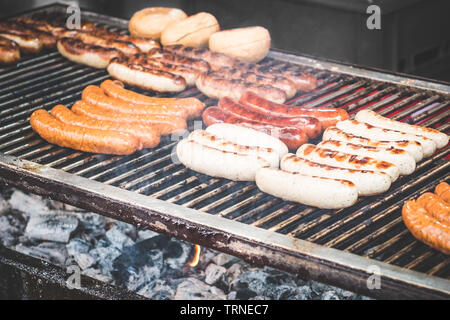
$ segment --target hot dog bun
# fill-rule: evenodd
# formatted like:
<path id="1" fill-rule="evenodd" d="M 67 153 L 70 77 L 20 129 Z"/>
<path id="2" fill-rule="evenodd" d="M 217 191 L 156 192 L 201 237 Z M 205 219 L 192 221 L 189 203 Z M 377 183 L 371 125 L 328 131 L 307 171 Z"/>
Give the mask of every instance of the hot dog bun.
<path id="1" fill-rule="evenodd" d="M 131 35 L 136 36 L 150 38 L 155 40 L 159 39 L 163 30 L 172 23 L 186 19 L 187 17 L 186 13 L 180 9 L 160 7 L 154 7 L 141 10 L 135 13 L 129 21 L 129 30 Z"/>
<path id="2" fill-rule="evenodd" d="M 251 63 L 256 63 L 263 59 L 267 54 L 270 48 L 271 38 L 268 30 L 259 26 L 255 26 L 253 27 L 239 28 L 217 32 L 212 35 L 209 40 L 209 48 L 213 51 L 219 52 L 244 62 Z"/>

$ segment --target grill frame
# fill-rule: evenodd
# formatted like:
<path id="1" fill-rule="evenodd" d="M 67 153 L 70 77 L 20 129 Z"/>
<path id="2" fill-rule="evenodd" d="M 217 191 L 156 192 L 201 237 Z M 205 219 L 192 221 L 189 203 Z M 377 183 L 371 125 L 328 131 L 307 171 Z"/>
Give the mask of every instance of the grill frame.
<path id="1" fill-rule="evenodd" d="M 223 213 L 218 215 L 209 214 L 112 186 L 83 177 L 0 153 L 0 179 L 16 187 L 130 223 L 142 228 L 147 228 L 191 242 L 232 254 L 253 262 L 268 265 L 378 298 L 450 298 L 450 281 L 445 279 L 410 270 L 351 253 L 327 247 L 279 233 L 225 218 Z M 444 83 L 427 81 L 423 79 L 366 69 L 289 53 L 279 50 L 271 50 L 269 57 L 274 59 L 344 74 L 354 78 L 360 77 L 408 88 L 410 93 L 416 90 L 418 94 L 431 96 L 425 101 L 431 101 L 436 94 L 443 95 L 450 101 L 450 86 Z M 124 27 L 128 21 L 82 10 L 83 17 L 99 22 Z M 366 281 L 372 275 L 370 266 L 377 266 L 380 271 L 381 288 L 373 290 L 367 288 Z M 29 12 L 34 13 L 40 10 L 62 10 L 66 6 L 56 5 Z M 342 91 L 333 91 L 323 87 L 323 93 L 329 90 L 332 94 L 343 95 Z M 217 178 L 202 183 L 212 185 Z M 357 109 L 360 102 L 354 102 L 351 106 Z M 247 190 L 254 190 L 254 184 L 249 184 Z M 187 170 L 175 173 L 183 176 Z M 374 205 L 383 206 L 369 202 L 365 207 Z M 292 220 L 298 219 L 298 215 L 291 215 Z M 234 211 L 226 208 L 225 212 L 230 214 Z M 97 172 L 93 177 L 101 177 L 102 174 Z M 441 103 L 440 108 L 444 108 L 447 102 Z M 229 182 L 231 188 L 237 183 Z M 445 156 L 435 158 L 440 161 Z M 189 95 L 190 90 L 182 95 Z M 307 96 L 308 101 L 315 101 Z M 446 166 L 444 162 L 440 170 Z M 365 215 L 361 208 L 360 214 Z M 163 177 L 161 183 L 168 177 Z M 425 188 L 430 188 L 430 182 Z M 277 200 L 272 200 L 276 206 Z M 382 105 L 387 104 L 383 99 Z"/>

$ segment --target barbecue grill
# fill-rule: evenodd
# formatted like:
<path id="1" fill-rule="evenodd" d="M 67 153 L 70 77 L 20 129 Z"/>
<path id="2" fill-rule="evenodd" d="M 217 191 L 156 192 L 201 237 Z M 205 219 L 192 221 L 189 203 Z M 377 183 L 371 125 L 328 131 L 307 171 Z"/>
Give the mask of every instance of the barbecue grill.
<path id="1" fill-rule="evenodd" d="M 263 193 L 252 182 L 236 182 L 202 175 L 172 161 L 172 153 L 177 142 L 167 136 L 155 149 L 145 149 L 128 156 L 90 154 L 49 144 L 33 132 L 29 124 L 29 117 L 34 110 L 41 108 L 49 110 L 56 104 L 70 105 L 80 98 L 82 89 L 90 84 L 98 84 L 109 77 L 107 72 L 72 63 L 56 52 L 49 52 L 23 60 L 13 67 L 0 69 L 0 179 L 13 186 L 136 225 L 244 258 L 249 261 L 274 267 L 376 298 L 450 298 L 450 258 L 418 241 L 408 231 L 402 221 L 401 208 L 404 202 L 434 188 L 440 181 L 450 181 L 449 146 L 439 150 L 431 157 L 419 163 L 413 175 L 399 178 L 385 194 L 360 198 L 354 206 L 340 210 L 325 210 L 285 201 Z M 351 115 L 364 107 L 394 119 L 435 128 L 449 134 L 450 88 L 448 84 L 323 60 L 272 49 L 263 63 L 267 65 L 294 64 L 318 77 L 318 88 L 312 92 L 301 94 L 286 102 L 291 105 L 344 107 Z M 107 25 L 109 29 L 126 32 L 127 21 L 82 10 L 83 18 Z M 204 96 L 194 87 L 176 95 L 198 97 L 209 106 L 216 102 Z M 51 5 L 23 15 L 46 11 L 66 13 L 64 5 Z M 367 283 L 371 276 L 379 277 L 381 288 L 370 289 Z M 150 95 L 156 93 L 140 91 Z"/>

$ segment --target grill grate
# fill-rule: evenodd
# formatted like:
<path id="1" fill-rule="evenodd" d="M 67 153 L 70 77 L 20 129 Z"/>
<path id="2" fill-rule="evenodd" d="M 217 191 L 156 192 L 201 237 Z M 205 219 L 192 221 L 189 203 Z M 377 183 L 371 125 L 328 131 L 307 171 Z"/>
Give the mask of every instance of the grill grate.
<path id="1" fill-rule="evenodd" d="M 333 248 L 444 279 L 450 279 L 450 258 L 415 240 L 405 227 L 401 218 L 401 207 L 404 201 L 416 197 L 423 192 L 432 190 L 440 181 L 450 181 L 449 147 L 439 150 L 433 157 L 421 162 L 413 175 L 399 178 L 385 194 L 361 198 L 354 206 L 336 211 L 319 209 L 283 201 L 259 191 L 253 182 L 236 182 L 209 177 L 192 171 L 172 161 L 171 155 L 176 143 L 166 136 L 157 148 L 142 150 L 128 156 L 120 156 L 89 154 L 48 144 L 33 133 L 29 123 L 29 116 L 35 110 L 41 108 L 49 110 L 56 104 L 71 105 L 81 97 L 81 91 L 89 84 L 99 84 L 108 77 L 108 72 L 70 63 L 55 51 L 21 61 L 16 67 L 0 69 L 0 153 L 44 165 L 119 188 L 150 196 L 175 204 L 278 233 Z M 302 66 L 305 70 L 315 74 L 319 80 L 317 89 L 310 93 L 302 94 L 286 102 L 293 105 L 315 107 L 319 106 L 344 107 L 352 115 L 362 108 L 367 108 L 397 120 L 429 126 L 449 134 L 450 98 L 446 93 L 424 90 L 328 70 L 315 69 Z M 198 97 L 208 105 L 216 103 L 193 88 L 178 95 Z M 275 52 L 262 63 L 275 65 L 287 63 L 278 59 L 285 54 Z M 191 121 L 189 128 L 194 128 Z M 155 93 L 140 91 L 149 94 Z"/>

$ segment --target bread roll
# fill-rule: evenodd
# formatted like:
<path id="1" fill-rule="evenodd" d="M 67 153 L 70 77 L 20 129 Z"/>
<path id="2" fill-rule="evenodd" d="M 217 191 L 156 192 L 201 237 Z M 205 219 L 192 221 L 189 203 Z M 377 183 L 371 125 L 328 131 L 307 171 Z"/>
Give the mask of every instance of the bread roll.
<path id="1" fill-rule="evenodd" d="M 239 28 L 217 32 L 210 37 L 209 42 L 209 48 L 213 51 L 219 52 L 244 62 L 255 63 L 263 59 L 267 54 L 270 48 L 271 38 L 268 30 L 259 26 L 252 26 L 254 27 Z"/>
<path id="2" fill-rule="evenodd" d="M 211 35 L 220 30 L 219 24 L 216 18 L 211 14 L 204 12 L 199 13 L 191 16 L 184 20 L 177 22 L 175 22 L 168 26 L 161 34 L 161 43 L 164 45 L 180 44 L 185 46 L 196 47 L 203 47 L 208 45 L 208 41 Z"/>
<path id="3" fill-rule="evenodd" d="M 139 11 L 134 14 L 129 22 L 129 30 L 131 35 L 136 36 L 150 38 L 156 40 L 160 38 L 162 32 L 169 24 L 186 19 L 187 17 L 186 13 L 180 9 L 160 7 L 154 7 L 148 8 Z"/>

